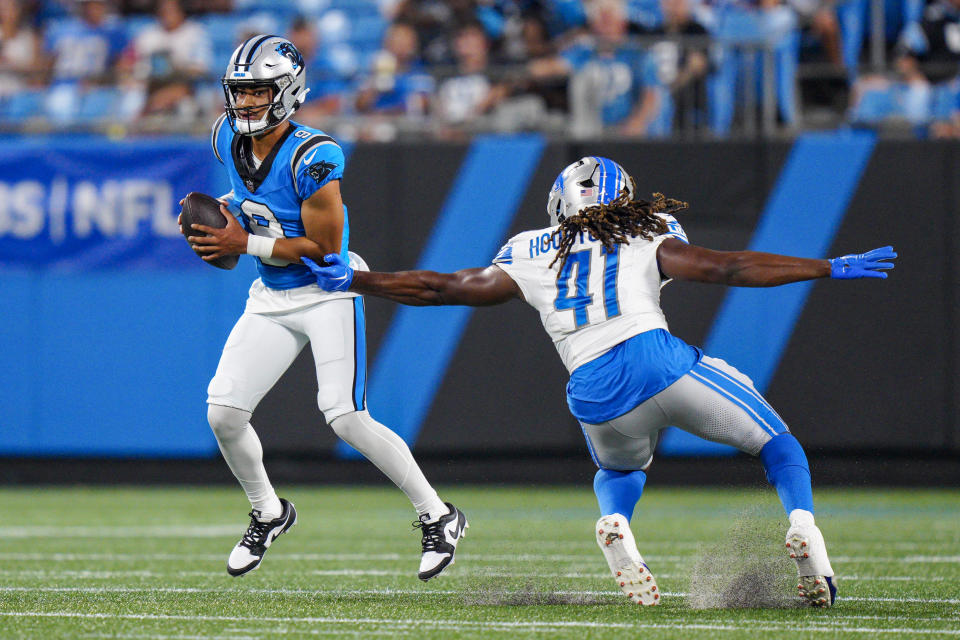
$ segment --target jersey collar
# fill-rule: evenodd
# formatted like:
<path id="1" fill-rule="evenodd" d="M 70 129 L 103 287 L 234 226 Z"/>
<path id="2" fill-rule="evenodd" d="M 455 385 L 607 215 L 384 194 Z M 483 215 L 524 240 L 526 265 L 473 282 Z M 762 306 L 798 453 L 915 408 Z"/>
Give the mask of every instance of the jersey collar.
<path id="1" fill-rule="evenodd" d="M 247 136 L 235 135 L 231 147 L 231 153 L 235 167 L 248 191 L 252 193 L 256 191 L 268 175 L 276 156 L 286 140 L 296 127 L 291 126 L 276 142 L 267 156 L 262 162 L 259 169 L 255 168 L 251 159 L 252 154 L 251 141 Z"/>

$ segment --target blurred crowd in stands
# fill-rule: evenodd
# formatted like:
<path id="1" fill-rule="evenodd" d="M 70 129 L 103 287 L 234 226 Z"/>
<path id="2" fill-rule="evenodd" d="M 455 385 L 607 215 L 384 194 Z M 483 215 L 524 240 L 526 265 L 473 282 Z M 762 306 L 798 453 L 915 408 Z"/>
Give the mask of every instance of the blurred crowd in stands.
<path id="1" fill-rule="evenodd" d="M 349 139 L 378 140 L 431 137 L 456 140 L 480 131 L 539 131 L 572 137 L 716 137 L 789 134 L 803 129 L 851 126 L 921 137 L 960 137 L 960 0 L 0 0 L 0 129 L 7 131 L 93 130 L 119 136 L 155 132 L 201 133 L 223 107 L 220 79 L 233 48 L 252 34 L 269 33 L 287 36 L 305 56 L 310 96 L 296 119 Z"/>

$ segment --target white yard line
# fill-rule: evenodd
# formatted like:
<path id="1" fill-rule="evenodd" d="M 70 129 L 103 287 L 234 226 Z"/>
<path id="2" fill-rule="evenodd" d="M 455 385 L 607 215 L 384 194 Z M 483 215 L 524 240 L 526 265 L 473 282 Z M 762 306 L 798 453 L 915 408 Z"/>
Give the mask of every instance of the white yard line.
<path id="1" fill-rule="evenodd" d="M 334 589 L 254 589 L 232 588 L 176 587 L 46 587 L 0 586 L 0 592 L 86 593 L 93 594 L 116 593 L 188 593 L 280 595 L 309 595 L 334 594 L 347 596 L 352 595 L 470 595 L 469 590 L 407 589 L 354 589 L 350 590 Z M 942 604 L 960 604 L 960 599 L 945 598 L 891 597 L 851 597 L 841 596 L 843 601 Z M 551 590 L 541 592 L 545 595 L 552 594 L 574 596 L 580 595 L 621 598 L 617 591 L 576 590 Z M 523 590 L 503 590 L 504 595 L 522 595 L 530 592 Z M 687 597 L 685 592 L 662 592 L 665 597 Z"/>
<path id="2" fill-rule="evenodd" d="M 114 527 L 94 526 L 51 526 L 0 527 L 0 536 L 6 539 L 51 538 L 143 538 L 166 537 L 170 535 L 170 526 L 118 526 Z M 242 534 L 242 526 L 235 524 L 217 524 L 213 525 L 177 526 L 178 537 L 193 538 L 230 537 Z M 663 541 L 649 540 L 644 544 L 648 548 L 654 550 L 658 548 L 688 549 L 692 551 L 708 547 L 707 543 L 696 541 Z M 953 548 L 951 543 L 921 543 L 903 542 L 885 544 L 885 548 L 911 551 L 941 547 L 945 551 Z M 843 545 L 846 549 L 868 549 L 873 547 L 872 543 L 853 542 Z M 542 545 L 546 551 L 554 547 L 570 549 L 568 544 L 555 543 Z"/>
<path id="3" fill-rule="evenodd" d="M 872 634 L 902 634 L 959 636 L 960 629 L 935 630 L 931 629 L 858 627 L 820 623 L 804 625 L 792 621 L 781 624 L 768 621 L 758 621 L 757 625 L 668 623 L 615 623 L 576 621 L 533 622 L 521 621 L 471 621 L 458 619 L 436 620 L 375 618 L 323 617 L 255 617 L 147 614 L 106 614 L 79 612 L 34 612 L 0 611 L 0 617 L 41 618 L 68 618 L 112 620 L 213 622 L 353 625 L 366 624 L 415 629 L 424 627 L 454 629 L 460 628 L 504 630 L 577 629 L 624 629 L 635 630 L 640 626 L 644 628 L 694 631 L 698 630 L 717 631 L 821 631 Z"/>
<path id="4" fill-rule="evenodd" d="M 8 576 L 24 578 L 70 578 L 95 580 L 100 579 L 135 578 L 223 577 L 223 570 L 195 571 L 185 571 L 173 569 L 169 571 L 133 570 L 30 570 L 0 569 L 0 576 Z M 411 570 L 347 569 L 305 570 L 303 575 L 360 577 L 364 576 L 403 577 L 412 575 Z M 941 576 L 876 576 L 840 575 L 842 582 L 938 582 L 953 581 L 960 582 L 960 578 L 948 578 Z M 600 573 L 568 572 L 556 573 L 536 572 L 535 577 L 540 578 L 598 580 L 609 579 L 610 575 L 605 572 Z M 511 578 L 520 576 L 516 572 L 476 570 L 461 566 L 458 572 L 461 576 Z M 689 579 L 689 575 L 664 572 L 657 572 L 656 576 L 661 579 L 679 580 Z"/>
<path id="5" fill-rule="evenodd" d="M 105 527 L 83 526 L 29 526 L 25 527 L 0 527 L 0 538 L 8 539 L 27 538 L 167 538 L 174 534 L 174 529 L 170 526 L 123 526 Z M 234 525 L 183 526 L 179 525 L 175 527 L 175 538 L 206 538 L 239 535 L 243 533 L 242 526 Z"/>
<path id="6" fill-rule="evenodd" d="M 31 553 L 4 552 L 0 554 L 0 560 L 41 561 L 118 560 L 223 560 L 225 554 L 163 554 L 151 553 L 143 554 L 121 553 Z M 355 553 L 351 554 L 331 553 L 289 553 L 270 556 L 272 561 L 295 561 L 369 560 L 374 561 L 408 560 L 412 554 L 382 553 Z M 475 563 L 530 562 L 565 561 L 586 563 L 584 555 L 564 554 L 513 555 L 507 554 L 473 554 L 465 550 L 457 557 Z M 909 564 L 960 564 L 960 555 L 949 556 L 939 555 L 914 555 L 902 557 L 882 557 L 866 555 L 862 556 L 833 556 L 831 561 L 839 563 L 872 563 L 885 562 Z M 644 553 L 650 563 L 687 562 L 695 560 L 695 555 L 659 555 Z"/>

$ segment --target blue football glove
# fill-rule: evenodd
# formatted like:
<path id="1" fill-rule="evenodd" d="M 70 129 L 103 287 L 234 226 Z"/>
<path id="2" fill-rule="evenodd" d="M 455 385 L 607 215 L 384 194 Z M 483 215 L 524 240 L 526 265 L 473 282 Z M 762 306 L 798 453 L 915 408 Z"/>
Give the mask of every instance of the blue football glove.
<path id="1" fill-rule="evenodd" d="M 831 259 L 829 261 L 831 265 L 831 278 L 837 279 L 874 278 L 886 278 L 888 274 L 882 271 L 894 268 L 894 264 L 882 261 L 895 259 L 898 254 L 893 251 L 893 247 L 887 246 L 872 250 L 862 254 L 853 254 Z"/>
<path id="2" fill-rule="evenodd" d="M 354 271 L 343 259 L 339 254 L 332 253 L 324 256 L 324 266 L 319 265 L 309 258 L 302 256 L 301 261 L 307 266 L 316 277 L 318 285 L 325 291 L 347 291 L 352 283 Z"/>

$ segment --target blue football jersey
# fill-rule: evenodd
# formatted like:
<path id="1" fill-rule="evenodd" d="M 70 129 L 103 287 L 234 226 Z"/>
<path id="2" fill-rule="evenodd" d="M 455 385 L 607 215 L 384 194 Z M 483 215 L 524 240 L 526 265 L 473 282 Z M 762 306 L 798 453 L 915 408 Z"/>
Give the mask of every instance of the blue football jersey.
<path id="1" fill-rule="evenodd" d="M 253 164 L 249 140 L 233 131 L 223 114 L 213 125 L 212 146 L 217 159 L 226 167 L 232 189 L 231 211 L 250 233 L 271 238 L 306 236 L 301 217 L 301 203 L 331 181 L 342 179 L 345 161 L 343 151 L 334 139 L 319 130 L 290 121 L 291 126 L 257 169 Z M 316 283 L 315 278 L 306 266 L 281 260 L 254 258 L 263 284 L 272 289 L 289 289 Z M 344 224 L 340 255 L 347 261 L 349 229 L 346 206 L 344 206 Z"/>

